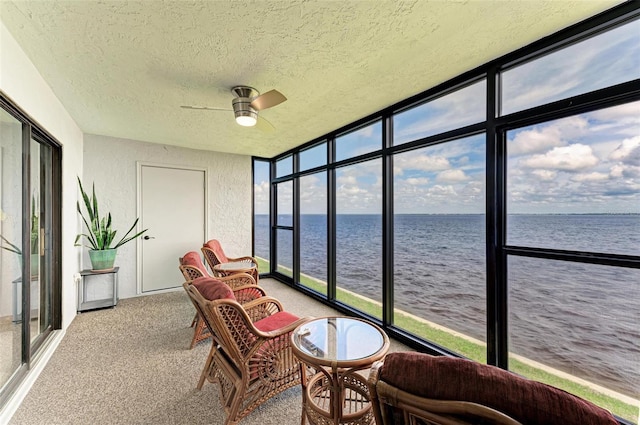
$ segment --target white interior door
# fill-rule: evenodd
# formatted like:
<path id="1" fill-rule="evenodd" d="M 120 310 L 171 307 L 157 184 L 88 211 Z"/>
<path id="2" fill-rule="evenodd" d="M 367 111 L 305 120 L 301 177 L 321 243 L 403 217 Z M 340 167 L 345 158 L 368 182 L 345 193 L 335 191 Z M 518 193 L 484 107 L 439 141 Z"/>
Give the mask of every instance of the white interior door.
<path id="1" fill-rule="evenodd" d="M 184 279 L 178 268 L 178 259 L 187 252 L 193 250 L 198 252 L 206 236 L 206 171 L 201 169 L 186 169 L 155 165 L 140 165 L 139 170 L 140 180 L 139 191 L 141 228 L 149 229 L 143 236 L 141 242 L 141 293 L 173 288 L 181 286 Z"/>

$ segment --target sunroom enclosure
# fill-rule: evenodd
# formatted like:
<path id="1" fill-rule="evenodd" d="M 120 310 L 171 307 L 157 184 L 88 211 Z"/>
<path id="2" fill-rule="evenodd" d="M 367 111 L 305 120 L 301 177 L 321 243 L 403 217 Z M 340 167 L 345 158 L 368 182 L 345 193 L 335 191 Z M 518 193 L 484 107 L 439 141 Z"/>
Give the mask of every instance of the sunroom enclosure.
<path id="1" fill-rule="evenodd" d="M 640 297 L 640 26 L 636 4 L 628 3 L 532 44 L 427 91 L 271 159 L 254 158 L 254 254 L 262 259 L 260 269 L 324 302 L 380 323 L 391 335 L 424 351 L 466 357 L 492 364 L 556 386 L 590 400 L 632 423 L 637 423 L 640 392 Z"/>

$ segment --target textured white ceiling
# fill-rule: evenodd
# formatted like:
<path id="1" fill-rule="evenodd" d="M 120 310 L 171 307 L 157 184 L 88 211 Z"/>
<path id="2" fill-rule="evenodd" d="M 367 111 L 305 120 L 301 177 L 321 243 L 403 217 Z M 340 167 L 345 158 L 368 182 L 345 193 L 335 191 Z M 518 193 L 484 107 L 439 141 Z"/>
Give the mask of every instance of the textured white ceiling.
<path id="1" fill-rule="evenodd" d="M 311 140 L 606 9 L 620 1 L 492 1 L 178 1 L 1 1 L 0 18 L 84 132 L 192 148 L 270 157 Z M 250 85 L 262 92 L 275 88 L 287 96 L 289 101 L 260 113 L 277 128 L 271 133 L 235 125 L 232 112 L 183 110 L 180 104 L 231 108 L 231 86 Z"/>

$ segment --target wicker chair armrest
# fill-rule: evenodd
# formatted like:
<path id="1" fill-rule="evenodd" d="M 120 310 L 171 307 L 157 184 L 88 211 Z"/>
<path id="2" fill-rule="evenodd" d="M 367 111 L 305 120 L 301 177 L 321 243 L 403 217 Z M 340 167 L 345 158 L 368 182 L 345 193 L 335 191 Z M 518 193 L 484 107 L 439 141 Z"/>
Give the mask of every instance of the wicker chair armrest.
<path id="1" fill-rule="evenodd" d="M 380 371 L 380 370 L 384 364 L 384 360 L 378 360 L 372 364 L 371 368 L 370 368 L 368 377 L 367 382 L 370 388 L 371 389 L 375 388 L 376 383 L 379 381 Z"/>
<path id="2" fill-rule="evenodd" d="M 255 285 L 246 285 L 233 288 L 234 295 L 238 303 L 244 305 L 253 300 L 261 298 L 266 296 L 266 292 L 261 286 Z"/>
<path id="3" fill-rule="evenodd" d="M 255 258 L 251 256 L 244 256 L 235 258 L 228 257 L 226 258 L 230 261 L 228 262 L 252 262 L 257 265 L 257 262 Z"/>
<path id="4" fill-rule="evenodd" d="M 257 285 L 255 279 L 250 275 L 246 273 L 234 273 L 236 274 L 226 276 L 218 277 L 216 278 L 224 282 L 228 285 L 234 290 L 239 287 L 252 285 L 255 286 Z"/>
<path id="5" fill-rule="evenodd" d="M 276 313 L 284 310 L 280 301 L 275 298 L 268 296 L 264 296 L 244 304 L 243 307 L 252 322 L 254 322 L 263 319 Z"/>

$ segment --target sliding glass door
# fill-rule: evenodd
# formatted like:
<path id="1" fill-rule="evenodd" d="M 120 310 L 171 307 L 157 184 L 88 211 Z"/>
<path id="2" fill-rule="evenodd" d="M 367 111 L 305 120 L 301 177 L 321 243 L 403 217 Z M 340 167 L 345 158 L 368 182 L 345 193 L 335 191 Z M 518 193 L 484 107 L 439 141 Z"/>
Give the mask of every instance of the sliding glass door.
<path id="1" fill-rule="evenodd" d="M 60 308 L 59 271 L 56 267 L 60 244 L 59 177 L 60 153 L 53 141 L 10 104 L 1 99 L 0 118 L 0 350 L 0 403 L 8 398 L 29 369 L 31 360 L 60 321 Z"/>

